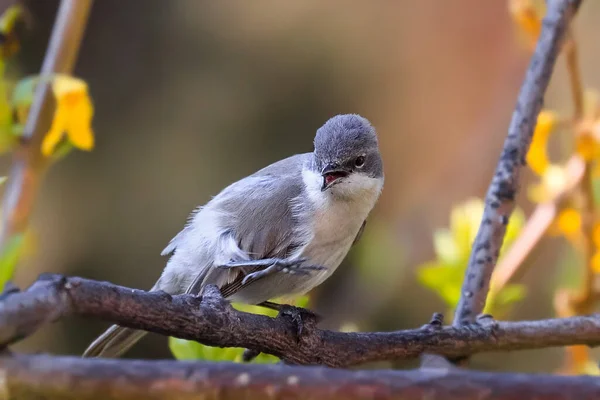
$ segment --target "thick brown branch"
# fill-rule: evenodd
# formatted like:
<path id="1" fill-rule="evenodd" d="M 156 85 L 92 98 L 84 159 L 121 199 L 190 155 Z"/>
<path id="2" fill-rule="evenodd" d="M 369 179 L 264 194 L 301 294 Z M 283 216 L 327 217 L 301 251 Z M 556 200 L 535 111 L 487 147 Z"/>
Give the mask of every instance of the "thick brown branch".
<path id="1" fill-rule="evenodd" d="M 231 307 L 220 295 L 216 288 L 211 288 L 203 298 L 186 295 L 173 296 L 160 292 L 147 292 L 80 278 L 68 278 L 52 275 L 38 281 L 25 292 L 8 294 L 0 304 L 0 343 L 6 345 L 30 334 L 45 323 L 70 315 L 98 318 L 125 326 L 223 347 L 242 347 L 276 355 L 289 363 L 341 367 L 376 361 L 414 358 L 426 352 L 457 358 L 488 351 L 502 351 L 582 344 L 593 346 L 600 344 L 600 315 L 534 321 L 487 323 L 466 326 L 435 329 L 431 324 L 419 329 L 376 333 L 347 333 L 321 330 L 309 325 L 298 342 L 294 325 L 285 316 L 274 318 L 240 312 Z"/>
<path id="2" fill-rule="evenodd" d="M 481 223 L 476 237 L 463 284 L 459 303 L 455 314 L 454 325 L 472 321 L 484 308 L 490 281 L 504 238 L 506 227 L 515 205 L 515 198 L 518 188 L 520 170 L 524 164 L 543 99 L 558 55 L 565 37 L 571 19 L 582 0 L 549 0 L 548 9 L 537 45 L 520 91 L 499 162 L 486 196 L 486 203 Z"/>
<path id="3" fill-rule="evenodd" d="M 200 363 L 169 361 L 146 361 L 83 359 L 39 355 L 0 358 L 0 372 L 3 378 L 0 384 L 0 397 L 5 399 L 122 400 L 134 399 L 227 400 L 326 399 L 403 399 L 457 400 L 462 399 L 501 400 L 521 399 L 584 400 L 596 399 L 600 391 L 600 380 L 595 377 L 582 376 L 572 377 L 545 375 L 505 374 L 467 371 L 456 369 L 447 370 L 429 369 L 406 371 L 352 371 L 331 369 L 322 367 L 297 367 L 278 365 L 249 365 L 225 363 Z"/>

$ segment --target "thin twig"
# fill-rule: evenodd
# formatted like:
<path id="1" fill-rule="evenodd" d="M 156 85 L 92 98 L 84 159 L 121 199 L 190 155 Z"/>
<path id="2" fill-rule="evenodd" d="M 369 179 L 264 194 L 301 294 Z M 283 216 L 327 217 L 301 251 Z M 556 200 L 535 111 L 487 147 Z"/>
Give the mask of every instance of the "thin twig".
<path id="1" fill-rule="evenodd" d="M 582 285 L 578 292 L 573 293 L 565 291 L 559 292 L 555 301 L 556 311 L 559 316 L 567 316 L 590 313 L 599 297 L 595 285 L 595 274 L 592 263 L 595 250 L 593 236 L 595 217 L 595 209 L 592 171 L 594 166 L 592 161 L 587 160 L 585 164 L 585 172 L 579 187 L 581 194 L 582 244 L 584 259 Z M 576 137 L 582 135 L 589 135 L 584 125 L 584 94 L 576 40 L 573 30 L 569 29 L 567 43 L 565 47 L 566 62 L 573 102 L 573 118 L 572 123 Z M 591 360 L 589 348 L 581 346 L 572 346 L 565 348 L 567 355 L 565 366 L 567 372 L 578 372 L 584 369 Z"/>
<path id="2" fill-rule="evenodd" d="M 548 4 L 548 10 L 536 48 L 522 86 L 508 131 L 501 156 L 486 196 L 486 203 L 481 223 L 475 240 L 462 287 L 460 300 L 455 315 L 454 326 L 473 320 L 484 308 L 489 289 L 490 279 L 502 245 L 507 225 L 515 205 L 515 198 L 519 183 L 519 173 L 525 161 L 538 115 L 542 105 L 545 92 L 549 82 L 571 18 L 581 3 L 581 0 L 550 0 Z"/>
<path id="3" fill-rule="evenodd" d="M 50 126 L 53 117 L 55 105 L 50 84 L 42 81 L 37 87 L 19 146 L 14 152 L 13 163 L 9 176 L 2 208 L 3 216 L 0 226 L 0 255 L 10 238 L 25 231 L 41 181 L 47 167 L 47 161 L 40 152 L 41 143 Z M 55 24 L 41 71 L 41 76 L 49 76 L 55 74 L 67 74 L 72 72 L 91 6 L 93 0 L 61 0 Z"/>
<path id="4" fill-rule="evenodd" d="M 196 341 L 212 346 L 227 347 L 241 347 L 278 356 L 287 363 L 343 367 L 377 361 L 415 358 L 424 353 L 438 354 L 454 359 L 488 351 L 506 351 L 581 344 L 595 346 L 600 344 L 600 315 L 534 321 L 500 322 L 484 319 L 473 325 L 454 327 L 431 323 L 417 329 L 375 333 L 346 333 L 318 329 L 313 323 L 305 323 L 301 337 L 297 338 L 297 327 L 286 315 L 275 318 L 237 311 L 222 297 L 216 287 L 211 286 L 202 298 L 186 295 L 171 296 L 162 292 L 147 292 L 118 286 L 105 282 L 50 275 L 40 279 L 26 291 L 10 294 L 0 303 L 0 348 L 28 336 L 44 325 L 60 318 L 73 315 L 100 319 L 123 326 Z"/>
<path id="5" fill-rule="evenodd" d="M 568 39 L 565 46 L 565 55 L 570 84 L 572 95 L 574 109 L 573 110 L 573 121 L 579 121 L 583 117 L 584 107 L 584 94 L 578 55 L 578 49 L 573 30 L 569 27 L 568 34 Z"/>

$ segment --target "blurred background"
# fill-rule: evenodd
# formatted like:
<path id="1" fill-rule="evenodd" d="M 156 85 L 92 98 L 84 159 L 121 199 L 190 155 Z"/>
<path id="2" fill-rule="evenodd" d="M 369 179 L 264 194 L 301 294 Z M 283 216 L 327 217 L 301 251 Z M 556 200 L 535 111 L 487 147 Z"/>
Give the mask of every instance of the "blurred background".
<path id="1" fill-rule="evenodd" d="M 387 179 L 382 196 L 370 219 L 363 239 L 332 278 L 311 293 L 311 307 L 326 317 L 323 326 L 334 329 L 351 322 L 359 330 L 391 330 L 416 327 L 426 323 L 433 312 L 447 310 L 438 295 L 417 282 L 417 267 L 435 258 L 432 232 L 448 225 L 451 209 L 471 197 L 483 197 L 499 154 L 531 51 L 517 35 L 506 1 L 455 0 L 450 2 L 432 0 L 383 2 L 304 1 L 214 2 L 201 0 L 145 1 L 100 0 L 94 4 L 74 75 L 87 80 L 95 106 L 94 128 L 97 144 L 91 153 L 76 152 L 57 164 L 46 177 L 32 223 L 36 239 L 36 251 L 20 264 L 15 283 L 27 287 L 41 272 L 55 272 L 114 282 L 126 286 L 147 289 L 157 280 L 166 260 L 158 254 L 183 226 L 189 213 L 232 182 L 290 154 L 311 151 L 315 130 L 337 113 L 358 113 L 370 119 L 378 130 Z M 528 287 L 527 298 L 506 317 L 512 319 L 553 317 L 552 294 L 566 273 L 578 274 L 577 265 L 569 262 L 567 247 L 560 239 L 546 239 L 530 258 L 523 281 Z M 52 325 L 15 347 L 23 351 L 78 354 L 108 325 L 98 321 L 71 319 Z M 38 73 L 59 2 L 33 0 L 25 2 L 33 21 L 17 58 L 19 75 Z M 585 1 L 576 24 L 585 86 L 600 87 L 599 2 Z M 559 349 L 476 356 L 472 366 L 488 370 L 551 371 L 559 366 L 564 353 Z M 546 105 L 569 113 L 571 100 L 563 60 L 559 60 Z M 171 357 L 165 339 L 153 334 L 133 349 L 127 356 L 148 358 Z M 527 215 L 533 207 L 523 192 L 518 203 Z M 527 170 L 524 184 L 534 179 Z"/>

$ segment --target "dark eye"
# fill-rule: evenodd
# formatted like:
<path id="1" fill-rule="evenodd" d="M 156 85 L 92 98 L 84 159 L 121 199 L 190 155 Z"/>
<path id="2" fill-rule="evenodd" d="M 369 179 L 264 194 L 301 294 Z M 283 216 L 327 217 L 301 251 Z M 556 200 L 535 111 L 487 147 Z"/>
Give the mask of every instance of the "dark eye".
<path id="1" fill-rule="evenodd" d="M 357 168 L 360 168 L 364 166 L 365 161 L 365 157 L 364 156 L 360 156 L 356 158 L 354 163 Z"/>

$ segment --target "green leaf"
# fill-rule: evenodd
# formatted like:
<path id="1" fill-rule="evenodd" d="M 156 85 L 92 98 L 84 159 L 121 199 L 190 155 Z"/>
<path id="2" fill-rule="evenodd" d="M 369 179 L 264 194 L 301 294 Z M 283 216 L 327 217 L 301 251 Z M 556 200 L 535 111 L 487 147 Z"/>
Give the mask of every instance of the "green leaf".
<path id="1" fill-rule="evenodd" d="M 425 264 L 419 268 L 417 272 L 419 282 L 426 287 L 430 289 L 440 296 L 447 306 L 451 307 L 455 307 L 458 303 L 464 273 L 464 269 L 453 266 L 434 262 Z"/>
<path id="2" fill-rule="evenodd" d="M 58 144 L 53 153 L 52 156 L 53 161 L 57 161 L 63 158 L 67 155 L 75 148 L 72 143 L 68 140 L 63 140 Z"/>
<path id="3" fill-rule="evenodd" d="M 181 360 L 229 361 L 234 362 L 243 362 L 242 358 L 244 349 L 240 348 L 222 348 L 204 345 L 194 341 L 190 341 L 173 337 L 169 337 L 169 348 L 176 359 Z M 264 307 L 239 303 L 232 303 L 232 306 L 239 311 L 276 317 L 278 312 Z M 280 361 L 277 357 L 270 355 L 261 353 L 251 362 L 256 363 L 274 363 Z M 309 296 L 301 296 L 292 303 L 296 306 L 305 308 L 308 304 L 309 300 Z"/>
<path id="4" fill-rule="evenodd" d="M 482 217 L 484 207 L 482 199 L 472 198 L 453 208 L 450 215 L 450 229 L 454 237 L 454 241 L 461 255 L 461 261 L 467 262 L 471 249 L 474 240 Z"/>
<path id="5" fill-rule="evenodd" d="M 35 92 L 35 89 L 40 80 L 40 76 L 34 75 L 36 76 L 31 76 L 21 79 L 16 85 L 12 93 L 12 97 L 10 103 L 13 108 L 28 108 L 32 104 Z"/>
<path id="6" fill-rule="evenodd" d="M 176 359 L 181 360 L 198 360 L 218 362 L 218 361 L 243 362 L 242 358 L 244 349 L 240 348 L 223 348 L 208 346 L 192 341 L 170 337 L 169 340 L 169 348 Z M 275 363 L 279 361 L 277 357 L 262 353 L 251 361 L 254 363 Z"/>
<path id="7" fill-rule="evenodd" d="M 595 205 L 599 205 L 600 203 L 600 177 L 594 177 L 592 181 L 593 188 L 594 200 Z"/>
<path id="8" fill-rule="evenodd" d="M 505 287 L 495 296 L 494 300 L 494 304 L 501 306 L 511 305 L 524 299 L 527 293 L 527 289 L 525 285 L 521 284 L 510 284 Z"/>
<path id="9" fill-rule="evenodd" d="M 24 242 L 24 235 L 20 234 L 9 239 L 4 251 L 0 256 L 0 290 L 12 279 Z"/>
<path id="10" fill-rule="evenodd" d="M 450 308 L 454 308 L 458 303 L 465 272 L 473 243 L 482 218 L 484 204 L 481 199 L 473 198 L 458 205 L 452 209 L 450 216 L 450 228 L 437 229 L 432 236 L 437 260 L 421 265 L 417 271 L 418 279 L 421 284 L 436 293 Z M 523 285 L 510 285 L 496 295 L 496 299 L 488 299 L 488 308 L 503 309 L 523 299 L 527 293 Z M 507 232 L 502 250 L 506 248 L 518 237 L 525 222 L 525 216 L 519 208 L 514 211 L 507 228 Z M 494 315 L 498 312 L 494 311 Z"/>
<path id="11" fill-rule="evenodd" d="M 439 229 L 434 232 L 433 240 L 435 252 L 438 260 L 442 263 L 452 265 L 461 262 L 461 249 L 457 245 L 455 241 L 452 232 L 447 229 Z"/>

